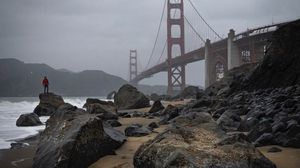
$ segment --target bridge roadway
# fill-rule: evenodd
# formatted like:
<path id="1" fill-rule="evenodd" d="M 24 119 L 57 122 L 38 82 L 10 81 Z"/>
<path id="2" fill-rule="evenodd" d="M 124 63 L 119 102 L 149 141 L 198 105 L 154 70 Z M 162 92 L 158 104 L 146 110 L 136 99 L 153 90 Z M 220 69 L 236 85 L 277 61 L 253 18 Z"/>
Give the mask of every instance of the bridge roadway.
<path id="1" fill-rule="evenodd" d="M 245 46 L 249 45 L 249 41 L 253 42 L 257 45 L 263 44 L 264 45 L 270 38 L 272 34 L 278 27 L 287 23 L 289 22 L 285 22 L 283 23 L 276 24 L 255 28 L 235 35 L 234 42 L 235 43 L 239 46 Z M 205 59 L 205 46 L 203 46 L 203 47 L 187 53 L 181 56 L 179 56 L 172 58 L 171 63 L 172 61 L 172 67 L 174 67 L 182 65 L 187 65 L 187 64 Z M 168 65 L 168 63 L 169 62 L 165 61 L 146 70 L 137 75 L 132 81 L 129 82 L 133 83 L 137 83 L 142 80 L 150 77 L 154 74 L 165 71 L 167 71 Z M 214 42 L 210 44 L 210 53 L 227 52 L 227 46 L 228 38 L 226 38 L 221 40 Z"/>

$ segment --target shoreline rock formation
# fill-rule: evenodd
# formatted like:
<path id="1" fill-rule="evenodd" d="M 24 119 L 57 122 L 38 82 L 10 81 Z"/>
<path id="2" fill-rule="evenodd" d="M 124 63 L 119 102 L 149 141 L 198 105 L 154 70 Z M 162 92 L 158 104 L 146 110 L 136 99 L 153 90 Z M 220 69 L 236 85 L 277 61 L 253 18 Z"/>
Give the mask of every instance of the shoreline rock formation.
<path id="1" fill-rule="evenodd" d="M 42 93 L 39 95 L 39 99 L 40 101 L 38 105 L 34 110 L 34 114 L 35 113 L 39 116 L 50 116 L 57 110 L 59 106 L 63 105 L 65 103 L 62 97 L 53 93 Z"/>
<path id="2" fill-rule="evenodd" d="M 46 129 L 42 132 L 34 160 L 33 168 L 43 168 L 66 167 L 78 168 L 87 167 L 99 159 L 99 158 L 109 154 L 114 154 L 114 150 L 118 148 L 125 142 L 126 138 L 124 134 L 103 123 L 101 119 L 94 114 L 90 114 L 83 110 L 69 104 L 64 104 L 58 108 L 54 114 L 47 120 Z"/>
<path id="3" fill-rule="evenodd" d="M 137 109 L 147 107 L 151 106 L 150 105 L 150 101 L 144 94 L 137 90 L 138 89 L 128 84 L 126 84 L 122 86 L 115 95 L 114 98 L 114 102 L 119 110 L 133 109 Z"/>

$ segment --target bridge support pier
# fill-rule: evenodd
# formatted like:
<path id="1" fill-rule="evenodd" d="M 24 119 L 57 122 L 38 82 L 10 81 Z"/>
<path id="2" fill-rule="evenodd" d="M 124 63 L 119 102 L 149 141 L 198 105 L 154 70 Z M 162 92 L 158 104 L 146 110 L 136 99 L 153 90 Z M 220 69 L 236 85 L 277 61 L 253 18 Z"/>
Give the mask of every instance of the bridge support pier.
<path id="1" fill-rule="evenodd" d="M 211 84 L 211 76 L 212 72 L 211 71 L 212 61 L 212 57 L 210 55 L 210 41 L 211 40 L 207 39 L 205 45 L 205 88 L 209 87 Z"/>
<path id="2" fill-rule="evenodd" d="M 172 61 L 173 56 L 178 55 L 184 55 L 185 53 L 184 29 L 184 15 L 183 0 L 176 1 L 172 0 L 168 0 L 168 4 L 167 9 L 168 12 L 167 17 L 167 51 L 168 57 L 167 61 L 168 65 L 168 89 L 167 93 L 168 95 L 172 95 L 174 94 L 174 90 L 183 90 L 185 87 L 185 65 L 174 65 Z M 173 26 L 175 27 L 179 27 L 180 31 L 180 36 L 178 37 L 174 37 L 175 32 L 171 31 Z M 176 45 L 180 47 L 180 53 L 173 53 L 172 50 Z M 176 17 L 175 12 L 176 12 L 180 13 L 179 17 Z M 172 13 L 172 9 L 173 11 L 175 13 Z"/>
<path id="3" fill-rule="evenodd" d="M 239 49 L 237 45 L 235 44 L 234 39 L 235 35 L 235 31 L 232 29 L 231 29 L 228 35 L 227 51 L 228 63 L 228 70 L 230 70 L 235 67 L 239 67 L 241 64 L 241 59 L 239 53 Z"/>
<path id="4" fill-rule="evenodd" d="M 138 73 L 137 72 L 137 50 L 130 50 L 129 68 L 129 81 L 131 81 L 135 78 L 136 78 Z M 130 83 L 133 85 L 137 85 L 137 83 Z"/>

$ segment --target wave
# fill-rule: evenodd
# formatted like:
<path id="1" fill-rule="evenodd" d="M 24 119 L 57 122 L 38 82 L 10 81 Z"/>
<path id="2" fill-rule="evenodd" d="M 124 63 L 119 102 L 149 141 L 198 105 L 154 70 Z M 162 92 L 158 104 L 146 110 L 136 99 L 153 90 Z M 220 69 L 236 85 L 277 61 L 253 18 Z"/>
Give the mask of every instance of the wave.
<path id="1" fill-rule="evenodd" d="M 0 149 L 7 148 L 9 148 L 12 141 L 16 139 L 20 139 L 37 134 L 39 130 L 43 130 L 46 126 L 26 127 L 17 127 L 16 125 L 16 121 L 21 114 L 33 112 L 34 108 L 39 104 L 39 100 L 35 98 L 29 98 L 0 98 Z M 65 96 L 64 101 L 78 107 L 78 108 L 82 108 L 84 104 L 86 101 L 87 97 L 66 97 Z M 47 117 L 40 117 L 41 121 L 44 122 L 49 118 Z M 104 97 L 94 97 L 103 100 L 106 100 L 102 98 Z"/>

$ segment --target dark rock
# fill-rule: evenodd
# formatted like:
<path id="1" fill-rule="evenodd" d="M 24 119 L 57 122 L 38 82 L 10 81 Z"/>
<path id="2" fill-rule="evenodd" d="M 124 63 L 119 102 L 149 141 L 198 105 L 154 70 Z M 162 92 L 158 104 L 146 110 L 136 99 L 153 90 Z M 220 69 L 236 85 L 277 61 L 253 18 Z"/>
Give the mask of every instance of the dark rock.
<path id="1" fill-rule="evenodd" d="M 154 129 L 159 127 L 159 126 L 156 122 L 152 122 L 147 126 Z"/>
<path id="2" fill-rule="evenodd" d="M 154 113 L 160 111 L 164 109 L 164 107 L 159 100 L 157 101 L 155 101 L 152 106 L 150 110 L 149 109 L 149 113 Z"/>
<path id="3" fill-rule="evenodd" d="M 176 110 L 176 107 L 172 105 L 169 104 L 161 113 L 161 115 L 164 115 L 169 114 Z"/>
<path id="4" fill-rule="evenodd" d="M 126 84 L 127 85 L 123 85 L 118 91 L 114 98 L 114 101 L 117 106 L 118 109 L 136 109 L 140 108 L 149 107 L 150 106 L 149 101 L 150 101 L 144 94 L 140 92 L 134 87 L 130 85 Z"/>
<path id="5" fill-rule="evenodd" d="M 208 113 L 199 113 L 199 117 L 186 117 L 180 116 L 174 119 L 175 125 L 159 135 L 154 139 L 147 142 L 140 147 L 135 154 L 134 159 L 134 167 L 137 168 L 185 167 L 218 168 L 224 167 L 237 168 L 275 168 L 276 166 L 266 158 L 249 143 L 241 138 L 240 142 L 236 142 L 235 140 L 229 141 L 225 144 L 216 144 L 214 143 L 227 136 L 223 131 L 219 129 L 217 125 Z M 198 122 L 202 120 L 204 122 Z"/>
<path id="6" fill-rule="evenodd" d="M 75 107 L 69 104 L 66 104 L 59 107 L 55 113 L 51 116 L 47 122 L 46 129 L 42 132 L 34 159 L 33 168 L 42 168 L 67 167 L 78 168 L 87 167 L 105 155 L 114 154 L 114 150 L 121 146 L 127 138 L 122 133 L 110 127 L 106 127 L 105 124 L 102 124 L 102 120 L 94 114 L 90 114 L 83 110 Z"/>
<path id="7" fill-rule="evenodd" d="M 111 126 L 114 127 L 118 127 L 123 125 L 117 120 L 107 120 L 106 123 L 107 123 Z"/>
<path id="8" fill-rule="evenodd" d="M 97 99 L 88 98 L 86 101 L 86 102 L 83 107 L 84 108 L 86 108 L 88 112 L 92 113 L 93 114 L 107 112 L 105 111 L 113 112 L 117 112 L 117 109 L 114 103 L 110 101 L 104 101 Z"/>
<path id="9" fill-rule="evenodd" d="M 113 102 L 110 102 L 102 101 L 98 99 L 92 99 L 88 98 L 86 101 L 85 105 L 83 107 L 87 108 L 87 112 L 91 114 L 98 114 L 100 115 L 96 115 L 104 120 L 116 120 L 118 119 L 118 115 L 116 112 L 116 108 Z"/>
<path id="10" fill-rule="evenodd" d="M 12 143 L 10 144 L 11 146 L 10 150 L 11 149 L 19 149 L 29 147 L 29 144 L 27 143 L 15 142 L 17 143 Z"/>
<path id="11" fill-rule="evenodd" d="M 287 133 L 286 131 L 287 136 L 292 137 L 296 137 L 294 136 L 300 133 L 300 125 L 292 125 L 292 127 L 291 125 L 289 129 L 288 127 Z"/>
<path id="12" fill-rule="evenodd" d="M 267 88 L 276 88 L 292 86 L 300 83 L 300 73 L 298 69 L 300 63 L 300 59 L 299 55 L 300 51 L 299 44 L 300 46 L 300 19 L 282 26 L 277 30 L 273 34 L 271 39 L 271 44 L 266 53 L 266 55 L 263 60 L 260 64 L 249 77 L 243 88 L 249 90 L 255 90 Z"/>
<path id="13" fill-rule="evenodd" d="M 178 95 L 173 98 L 174 99 L 180 99 L 178 98 L 185 99 L 195 99 L 197 98 L 197 94 L 198 94 L 198 98 L 203 97 L 199 94 L 204 94 L 204 91 L 199 89 L 198 87 L 194 86 L 189 86 L 185 88 L 178 94 Z"/>
<path id="14" fill-rule="evenodd" d="M 271 153 L 281 152 L 282 150 L 280 148 L 276 147 L 270 147 L 272 148 L 268 149 L 269 150 L 266 152 Z"/>
<path id="15" fill-rule="evenodd" d="M 262 135 L 254 142 L 255 146 L 259 146 L 272 145 L 274 144 L 274 136 L 270 133 L 265 133 Z"/>
<path id="16" fill-rule="evenodd" d="M 252 142 L 255 142 L 259 137 L 265 133 L 270 133 L 272 132 L 272 128 L 270 122 L 268 120 L 264 120 L 259 123 L 254 127 L 252 129 L 249 133 L 248 135 L 248 139 Z"/>
<path id="17" fill-rule="evenodd" d="M 117 94 L 115 93 L 117 92 L 113 91 L 107 95 L 107 99 L 114 99 L 114 96 Z"/>
<path id="18" fill-rule="evenodd" d="M 35 126 L 42 125 L 42 123 L 39 118 L 39 116 L 35 113 L 29 113 L 27 114 L 23 114 L 17 119 L 16 124 L 18 126 Z"/>
<path id="19" fill-rule="evenodd" d="M 34 113 L 35 113 L 39 116 L 49 116 L 53 114 L 59 106 L 63 105 L 64 103 L 64 101 L 62 97 L 53 93 L 43 93 L 39 95 L 39 99 L 40 101 L 38 106 L 34 109 Z"/>
<path id="20" fill-rule="evenodd" d="M 222 107 L 220 108 L 219 108 L 214 112 L 212 116 L 213 116 L 214 119 L 218 119 L 227 109 L 223 107 Z"/>
<path id="21" fill-rule="evenodd" d="M 131 125 L 125 129 L 125 134 L 126 136 L 135 137 L 139 137 L 149 135 L 151 132 L 152 131 L 147 128 L 142 126 L 143 125 L 137 124 L 133 124 Z"/>
<path id="22" fill-rule="evenodd" d="M 284 132 L 287 128 L 285 123 L 283 122 L 275 122 L 274 124 L 273 122 L 272 131 L 273 133 L 282 132 Z"/>
<path id="23" fill-rule="evenodd" d="M 223 130 L 230 131 L 237 131 L 240 126 L 241 118 L 235 113 L 232 111 L 228 110 L 224 112 L 217 121 L 217 123 Z"/>
<path id="24" fill-rule="evenodd" d="M 258 122 L 259 124 L 259 120 L 257 118 L 253 117 L 250 117 L 246 119 L 241 121 L 239 130 L 242 131 L 250 131 Z"/>
<path id="25" fill-rule="evenodd" d="M 191 108 L 192 108 L 207 107 L 211 105 L 212 105 L 213 102 L 210 98 L 206 97 L 202 97 L 202 98 L 194 102 L 191 106 Z"/>

